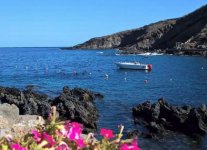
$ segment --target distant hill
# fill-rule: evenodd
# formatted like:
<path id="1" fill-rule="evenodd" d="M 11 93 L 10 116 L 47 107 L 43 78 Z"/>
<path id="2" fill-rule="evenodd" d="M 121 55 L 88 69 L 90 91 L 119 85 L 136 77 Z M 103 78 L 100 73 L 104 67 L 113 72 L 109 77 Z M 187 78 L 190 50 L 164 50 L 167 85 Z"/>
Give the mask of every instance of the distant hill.
<path id="1" fill-rule="evenodd" d="M 125 31 L 106 36 L 93 38 L 81 44 L 76 45 L 71 47 L 65 49 L 119 49 L 128 51 L 139 52 L 143 50 L 158 50 L 156 49 L 164 50 L 168 49 L 173 50 L 207 50 L 207 5 L 204 6 L 189 14 L 180 18 L 166 20 L 151 24 L 145 26 L 140 28 Z"/>

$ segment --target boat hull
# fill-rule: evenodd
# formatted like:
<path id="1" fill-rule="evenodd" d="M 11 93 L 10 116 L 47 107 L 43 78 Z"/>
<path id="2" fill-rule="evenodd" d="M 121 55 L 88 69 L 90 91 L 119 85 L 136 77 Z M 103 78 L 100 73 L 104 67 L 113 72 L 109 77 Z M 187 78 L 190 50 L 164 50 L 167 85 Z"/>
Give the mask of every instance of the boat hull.
<path id="1" fill-rule="evenodd" d="M 154 52 L 152 53 L 148 52 L 146 53 L 142 53 L 137 55 L 144 56 L 159 56 L 164 54 L 162 53 L 158 53 Z"/>
<path id="2" fill-rule="evenodd" d="M 127 69 L 142 70 L 151 70 L 151 69 L 148 64 L 133 63 L 122 63 L 120 62 L 115 64 L 121 69 Z"/>

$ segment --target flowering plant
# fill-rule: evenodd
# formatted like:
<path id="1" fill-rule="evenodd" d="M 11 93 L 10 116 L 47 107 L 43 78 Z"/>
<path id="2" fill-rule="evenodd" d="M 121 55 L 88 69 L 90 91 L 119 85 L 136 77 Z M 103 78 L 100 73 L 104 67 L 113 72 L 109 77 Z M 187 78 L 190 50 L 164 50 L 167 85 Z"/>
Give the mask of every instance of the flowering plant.
<path id="1" fill-rule="evenodd" d="M 129 142 L 121 140 L 124 126 L 120 125 L 119 128 L 119 134 L 115 135 L 112 130 L 104 128 L 101 129 L 100 134 L 103 138 L 99 141 L 95 138 L 93 133 L 90 133 L 84 137 L 82 133 L 82 125 L 76 122 L 68 122 L 70 121 L 58 122 L 56 120 L 56 107 L 52 107 L 52 111 L 47 123 L 43 126 L 37 126 L 35 130 L 33 130 L 20 138 L 12 138 L 9 136 L 3 137 L 5 138 L 0 139 L 0 149 L 3 150 L 140 150 L 137 143 L 137 140 L 135 139 Z"/>

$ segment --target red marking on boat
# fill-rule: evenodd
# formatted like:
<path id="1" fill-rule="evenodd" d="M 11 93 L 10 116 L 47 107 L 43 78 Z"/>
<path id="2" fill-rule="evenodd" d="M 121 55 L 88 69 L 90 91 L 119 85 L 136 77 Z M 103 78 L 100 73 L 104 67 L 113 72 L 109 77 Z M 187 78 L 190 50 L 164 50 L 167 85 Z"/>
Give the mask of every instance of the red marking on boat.
<path id="1" fill-rule="evenodd" d="M 152 64 L 148 64 L 149 71 L 150 70 L 152 70 Z"/>

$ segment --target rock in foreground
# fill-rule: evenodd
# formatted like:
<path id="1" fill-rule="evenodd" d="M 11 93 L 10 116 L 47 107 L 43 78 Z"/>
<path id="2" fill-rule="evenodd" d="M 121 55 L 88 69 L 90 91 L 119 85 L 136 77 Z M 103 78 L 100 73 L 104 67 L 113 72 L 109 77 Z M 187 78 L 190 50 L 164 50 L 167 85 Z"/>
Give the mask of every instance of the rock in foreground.
<path id="1" fill-rule="evenodd" d="M 177 106 L 171 105 L 166 101 L 163 99 L 159 99 L 157 103 L 152 104 L 148 101 L 145 102 L 133 108 L 133 115 L 135 123 L 138 123 L 145 126 L 147 128 L 148 128 L 150 133 L 155 134 L 161 134 L 165 133 L 166 130 L 176 131 L 184 133 L 184 134 L 192 136 L 197 135 L 205 135 L 207 132 L 207 112 L 206 105 L 202 105 L 201 107 L 196 108 L 189 106 Z"/>
<path id="2" fill-rule="evenodd" d="M 48 96 L 44 94 L 40 94 L 31 90 L 24 90 L 22 91 L 16 88 L 2 87 L 0 87 L 0 103 L 5 103 L 12 104 L 16 105 L 19 109 L 21 115 L 29 114 L 30 115 L 39 115 L 45 117 L 47 117 L 50 111 L 50 104 L 48 103 L 49 99 L 49 97 Z"/>
<path id="3" fill-rule="evenodd" d="M 13 135 L 18 134 L 18 136 L 27 132 L 35 128 L 36 125 L 40 125 L 44 124 L 44 120 L 42 117 L 35 115 L 19 115 L 19 111 L 18 107 L 12 104 L 12 105 L 6 103 L 1 105 L 0 106 L 0 137 L 2 137 L 6 135 L 7 134 L 11 134 Z"/>
<path id="4" fill-rule="evenodd" d="M 25 114 L 34 115 L 39 115 L 45 117 L 49 116 L 50 110 L 50 106 L 52 105 L 57 107 L 57 111 L 59 112 L 59 117 L 73 121 L 76 121 L 83 124 L 84 128 L 86 132 L 92 131 L 96 129 L 96 122 L 98 118 L 98 112 L 94 105 L 93 104 L 93 100 L 98 96 L 102 96 L 99 94 L 94 94 L 93 92 L 79 88 L 72 89 L 72 90 L 67 87 L 63 87 L 63 92 L 57 97 L 53 99 L 50 99 L 47 95 L 38 93 L 31 90 L 24 90 L 22 91 L 16 88 L 0 87 L 0 103 L 5 103 L 12 104 L 16 105 L 19 109 L 19 110 L 20 115 L 27 115 Z"/>

